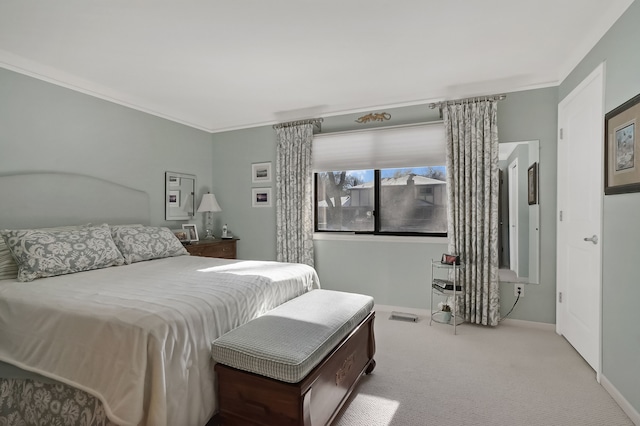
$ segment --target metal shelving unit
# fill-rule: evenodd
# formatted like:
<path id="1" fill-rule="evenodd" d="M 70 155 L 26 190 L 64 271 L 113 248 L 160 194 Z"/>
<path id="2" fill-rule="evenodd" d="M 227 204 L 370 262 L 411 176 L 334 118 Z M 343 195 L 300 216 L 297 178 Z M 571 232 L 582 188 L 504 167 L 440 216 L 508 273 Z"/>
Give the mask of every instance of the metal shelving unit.
<path id="1" fill-rule="evenodd" d="M 432 259 L 431 264 L 432 279 L 431 282 L 431 298 L 430 302 L 431 314 L 430 325 L 434 322 L 452 325 L 454 336 L 456 333 L 456 326 L 464 322 L 464 319 L 458 315 L 457 309 L 458 303 L 458 297 L 464 294 L 462 287 L 458 282 L 458 271 L 464 269 L 464 265 L 446 264 L 442 263 L 441 260 L 436 260 Z M 444 321 L 444 315 L 442 311 L 438 311 L 434 312 L 433 305 L 435 296 L 446 297 L 447 301 L 450 296 L 453 296 L 453 304 L 451 312 L 451 318 L 449 322 Z M 447 271 L 447 279 L 436 278 L 435 271 Z"/>

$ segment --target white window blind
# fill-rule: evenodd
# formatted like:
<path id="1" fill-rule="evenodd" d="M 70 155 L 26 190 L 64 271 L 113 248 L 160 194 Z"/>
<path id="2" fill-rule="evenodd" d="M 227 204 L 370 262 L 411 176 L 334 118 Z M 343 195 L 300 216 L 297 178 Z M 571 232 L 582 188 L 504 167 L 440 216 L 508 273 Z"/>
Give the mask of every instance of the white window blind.
<path id="1" fill-rule="evenodd" d="M 421 166 L 431 166 L 446 165 L 446 151 L 445 132 L 443 122 L 435 123 L 364 130 L 314 135 L 312 155 L 314 172 L 325 171 L 393 168 Z"/>

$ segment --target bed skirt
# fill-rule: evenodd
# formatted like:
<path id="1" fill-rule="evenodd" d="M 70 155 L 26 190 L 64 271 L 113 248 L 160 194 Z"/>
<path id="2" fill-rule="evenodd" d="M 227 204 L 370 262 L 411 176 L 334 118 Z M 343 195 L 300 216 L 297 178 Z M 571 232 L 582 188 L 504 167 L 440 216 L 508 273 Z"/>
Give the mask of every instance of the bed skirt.
<path id="1" fill-rule="evenodd" d="M 103 405 L 99 399 L 85 392 L 63 384 L 55 383 L 47 383 L 30 379 L 0 379 L 0 426 L 42 426 L 46 425 L 67 426 L 118 426 L 109 420 L 105 414 Z"/>

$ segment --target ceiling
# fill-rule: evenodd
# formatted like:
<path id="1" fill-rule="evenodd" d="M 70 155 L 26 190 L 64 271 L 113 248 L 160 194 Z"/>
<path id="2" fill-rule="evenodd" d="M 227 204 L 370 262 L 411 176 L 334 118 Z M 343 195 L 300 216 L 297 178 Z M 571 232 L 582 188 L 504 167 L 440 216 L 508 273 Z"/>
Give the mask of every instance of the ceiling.
<path id="1" fill-rule="evenodd" d="M 333 115 L 558 85 L 634 0 L 360 0 L 228 0 L 134 0 L 0 0 L 0 66 L 210 132 L 218 132 L 300 119 Z"/>

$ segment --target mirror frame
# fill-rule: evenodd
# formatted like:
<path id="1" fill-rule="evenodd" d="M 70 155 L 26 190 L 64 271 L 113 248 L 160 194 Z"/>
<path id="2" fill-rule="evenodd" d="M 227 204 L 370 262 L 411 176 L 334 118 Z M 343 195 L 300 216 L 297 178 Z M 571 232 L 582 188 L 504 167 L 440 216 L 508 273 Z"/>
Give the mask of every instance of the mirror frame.
<path id="1" fill-rule="evenodd" d="M 167 171 L 165 174 L 165 220 L 183 220 L 187 221 L 195 218 L 196 206 L 195 192 L 196 188 L 196 176 L 194 175 Z M 170 191 L 186 191 L 188 199 L 187 202 L 189 204 L 184 206 L 184 210 L 179 211 L 184 214 L 176 213 L 176 207 L 171 205 L 170 198 Z M 177 186 L 175 179 L 179 179 Z M 192 180 L 192 185 L 187 181 Z"/>
<path id="2" fill-rule="evenodd" d="M 529 255 L 528 262 L 528 276 L 518 276 L 513 270 L 499 269 L 499 282 L 519 282 L 531 284 L 539 284 L 540 260 L 540 214 L 539 197 L 536 197 L 536 204 L 528 204 L 528 216 L 529 220 L 528 225 L 529 230 L 528 235 L 528 251 Z M 533 163 L 537 163 L 539 170 L 540 162 L 540 145 L 539 140 L 525 140 L 527 141 L 501 142 L 500 145 L 513 145 L 514 147 L 521 144 L 527 144 L 529 152 L 528 163 L 522 166 L 525 171 L 524 175 L 527 175 L 526 171 Z M 536 174 L 536 191 L 539 186 L 539 176 Z M 523 197 L 527 197 L 526 193 Z"/>

